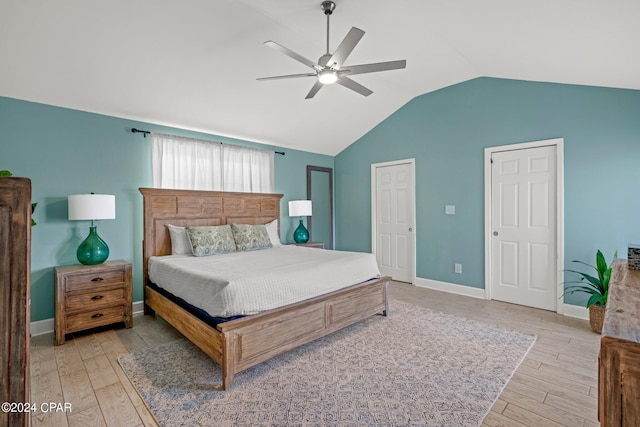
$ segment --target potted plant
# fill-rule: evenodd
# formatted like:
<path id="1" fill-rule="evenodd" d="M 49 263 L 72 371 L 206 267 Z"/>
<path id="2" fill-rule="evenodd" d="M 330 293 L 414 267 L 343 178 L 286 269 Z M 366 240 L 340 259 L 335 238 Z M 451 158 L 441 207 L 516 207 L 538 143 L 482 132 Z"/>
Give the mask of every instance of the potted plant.
<path id="1" fill-rule="evenodd" d="M 589 310 L 590 324 L 593 331 L 597 333 L 601 333 L 604 319 L 604 312 L 608 297 L 609 287 L 609 283 L 611 278 L 613 259 L 611 264 L 607 264 L 604 256 L 599 249 L 596 255 L 596 265 L 594 266 L 581 261 L 575 260 L 573 262 L 585 265 L 595 270 L 597 274 L 597 276 L 574 270 L 566 270 L 580 276 L 579 280 L 565 283 L 575 283 L 580 285 L 569 286 L 565 290 L 565 294 L 571 294 L 577 292 L 582 292 L 590 295 L 586 305 Z M 614 261 L 617 257 L 617 250 L 613 256 Z"/>

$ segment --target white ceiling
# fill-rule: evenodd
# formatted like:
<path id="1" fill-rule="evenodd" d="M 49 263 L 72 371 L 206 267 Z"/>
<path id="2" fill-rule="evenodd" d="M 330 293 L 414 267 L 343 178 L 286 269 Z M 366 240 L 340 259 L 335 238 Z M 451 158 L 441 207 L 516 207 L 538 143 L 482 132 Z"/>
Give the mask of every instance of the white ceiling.
<path id="1" fill-rule="evenodd" d="M 624 88 L 640 89 L 640 0 L 339 0 L 331 21 L 331 52 L 353 25 L 367 32 L 348 59 L 348 65 L 406 59 L 407 69 L 352 76 L 375 93 L 366 98 L 339 85 L 326 86 L 311 100 L 303 99 L 314 82 L 313 77 L 259 82 L 257 77 L 308 72 L 307 67 L 262 44 L 271 39 L 314 61 L 326 50 L 326 20 L 320 8 L 321 0 L 121 0 L 99 1 L 75 0 L 0 0 L 0 96 L 15 98 L 166 125 L 325 154 L 335 155 L 416 96 L 480 76 Z"/>

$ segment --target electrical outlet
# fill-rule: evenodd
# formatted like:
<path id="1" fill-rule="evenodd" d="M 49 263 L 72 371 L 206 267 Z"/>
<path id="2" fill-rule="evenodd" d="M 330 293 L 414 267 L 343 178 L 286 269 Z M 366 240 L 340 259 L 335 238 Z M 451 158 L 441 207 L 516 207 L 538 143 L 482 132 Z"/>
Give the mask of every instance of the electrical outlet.
<path id="1" fill-rule="evenodd" d="M 458 274 L 461 274 L 462 272 L 462 264 L 458 263 L 454 264 L 454 272 Z"/>
<path id="2" fill-rule="evenodd" d="M 445 214 L 450 215 L 455 215 L 455 205 L 445 205 Z"/>

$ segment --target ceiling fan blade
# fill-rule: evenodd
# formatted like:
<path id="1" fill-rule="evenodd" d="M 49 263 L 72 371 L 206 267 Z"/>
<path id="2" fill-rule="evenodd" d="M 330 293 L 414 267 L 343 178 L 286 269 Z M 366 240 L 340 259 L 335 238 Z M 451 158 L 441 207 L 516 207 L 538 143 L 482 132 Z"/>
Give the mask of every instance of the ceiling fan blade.
<path id="1" fill-rule="evenodd" d="M 331 57 L 327 64 L 319 64 L 324 66 L 336 64 L 338 68 L 341 66 L 364 35 L 365 33 L 364 31 L 353 26 L 344 39 L 340 44 Z"/>
<path id="2" fill-rule="evenodd" d="M 308 77 L 315 77 L 318 75 L 315 73 L 305 73 L 301 74 L 298 74 L 286 75 L 267 77 L 258 78 L 255 80 L 262 81 L 270 80 L 285 79 L 289 78 Z"/>
<path id="3" fill-rule="evenodd" d="M 306 99 L 310 99 L 314 97 L 317 92 L 321 89 L 323 85 L 320 81 L 316 81 L 316 82 L 311 89 L 305 98 Z"/>
<path id="4" fill-rule="evenodd" d="M 337 83 L 354 91 L 366 97 L 373 93 L 371 90 L 352 80 L 345 76 L 340 76 L 336 82 Z"/>
<path id="5" fill-rule="evenodd" d="M 263 44 L 278 51 L 312 68 L 317 69 L 319 68 L 318 64 L 281 45 L 273 41 L 267 41 Z"/>
<path id="6" fill-rule="evenodd" d="M 350 66 L 346 66 L 339 72 L 351 75 L 391 70 L 400 69 L 404 69 L 406 66 L 406 60 L 397 60 L 399 61 L 394 61 L 375 63 L 359 65 Z"/>

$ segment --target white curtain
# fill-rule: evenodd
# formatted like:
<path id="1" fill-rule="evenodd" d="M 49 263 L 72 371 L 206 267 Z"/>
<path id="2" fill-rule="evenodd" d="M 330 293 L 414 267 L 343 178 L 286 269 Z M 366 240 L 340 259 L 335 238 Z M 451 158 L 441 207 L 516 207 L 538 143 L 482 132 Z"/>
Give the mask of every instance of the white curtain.
<path id="1" fill-rule="evenodd" d="M 272 193 L 274 186 L 273 172 L 274 166 L 274 153 L 270 151 L 242 147 L 230 145 L 223 145 L 223 182 L 225 191 L 254 192 L 261 192 Z"/>
<path id="2" fill-rule="evenodd" d="M 274 153 L 270 151 L 230 145 L 224 145 L 220 143 L 189 138 L 153 133 L 152 138 L 152 174 L 153 186 L 157 188 L 168 188 L 225 191 L 262 192 L 272 193 L 274 189 Z"/>

